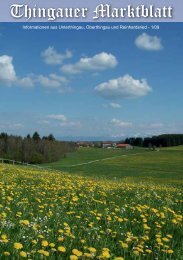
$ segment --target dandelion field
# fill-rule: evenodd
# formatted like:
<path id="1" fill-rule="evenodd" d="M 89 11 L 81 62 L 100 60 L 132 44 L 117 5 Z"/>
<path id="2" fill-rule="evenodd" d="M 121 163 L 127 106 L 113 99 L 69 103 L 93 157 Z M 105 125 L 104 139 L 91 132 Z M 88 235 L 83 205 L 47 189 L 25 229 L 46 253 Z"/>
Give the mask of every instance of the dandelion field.
<path id="1" fill-rule="evenodd" d="M 135 182 L 131 179 L 125 178 L 116 180 L 77 175 L 55 171 L 43 170 L 0 164 L 0 259 L 72 259 L 143 259 L 182 259 L 183 251 L 181 247 L 182 218 L 181 213 L 182 193 L 180 185 L 148 182 Z"/>

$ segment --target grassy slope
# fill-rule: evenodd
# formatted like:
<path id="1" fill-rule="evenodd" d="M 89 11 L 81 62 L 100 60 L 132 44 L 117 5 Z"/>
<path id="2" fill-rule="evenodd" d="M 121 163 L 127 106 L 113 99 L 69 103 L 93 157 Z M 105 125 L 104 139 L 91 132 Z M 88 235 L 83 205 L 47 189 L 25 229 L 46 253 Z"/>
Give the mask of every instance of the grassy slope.
<path id="1" fill-rule="evenodd" d="M 159 180 L 157 181 L 163 181 L 170 180 L 174 182 L 179 181 L 182 177 L 183 163 L 183 146 L 164 149 L 158 152 L 154 151 L 147 151 L 144 149 L 136 149 L 127 151 L 125 150 L 112 150 L 106 149 L 84 148 L 80 149 L 76 152 L 68 155 L 67 158 L 63 159 L 58 162 L 45 165 L 52 168 L 66 171 L 72 173 L 80 173 L 85 175 L 102 176 L 113 178 L 115 177 L 119 178 L 130 177 L 140 177 L 140 179 L 149 178 L 154 178 Z M 91 164 L 75 166 L 76 167 L 68 167 L 74 164 L 77 164 L 87 162 L 94 160 L 99 159 L 118 156 L 124 154 L 129 155 L 125 157 L 119 157 L 108 160 L 96 162 Z M 131 155 L 130 154 L 139 153 L 136 155 Z"/>
<path id="2" fill-rule="evenodd" d="M 51 171 L 46 171 L 25 167 L 18 167 L 4 164 L 0 164 L 0 201 L 1 209 L 0 216 L 3 222 L 1 234 L 6 234 L 7 238 L 5 244 L 1 235 L 0 252 L 0 259 L 5 259 L 3 252 L 9 252 L 12 260 L 20 259 L 20 250 L 14 249 L 14 242 L 22 243 L 24 251 L 30 254 L 29 258 L 37 260 L 45 258 L 43 253 L 49 254 L 49 260 L 69 259 L 73 249 L 78 248 L 82 253 L 87 252 L 91 246 L 97 250 L 93 259 L 97 259 L 103 255 L 103 248 L 108 248 L 112 260 L 118 255 L 128 260 L 143 259 L 181 260 L 183 255 L 181 239 L 182 235 L 181 217 L 182 211 L 182 196 L 180 184 L 182 168 L 183 147 L 166 149 L 156 152 L 137 149 L 132 151 L 96 149 L 81 149 L 61 161 L 47 166 L 61 170 L 69 171 L 73 174 Z M 68 165 L 119 155 L 125 154 L 129 156 L 115 158 L 86 165 L 72 167 Z M 43 240 L 54 243 L 56 248 L 54 252 L 48 246 L 44 248 L 41 244 Z M 59 246 L 64 246 L 66 252 L 62 253 L 58 251 Z M 19 221 L 28 221 L 29 225 L 23 224 Z M 86 178 L 78 175 L 77 172 L 87 176 Z M 136 155 L 129 155 L 132 153 L 139 153 Z M 150 180 L 156 181 L 155 185 Z M 151 249 L 149 254 L 146 249 Z M 34 239 L 36 244 L 31 243 Z M 117 180 L 112 179 L 117 176 Z M 85 242 L 80 243 L 85 238 Z M 41 239 L 40 234 L 44 235 Z M 106 178 L 97 178 L 102 176 Z"/>

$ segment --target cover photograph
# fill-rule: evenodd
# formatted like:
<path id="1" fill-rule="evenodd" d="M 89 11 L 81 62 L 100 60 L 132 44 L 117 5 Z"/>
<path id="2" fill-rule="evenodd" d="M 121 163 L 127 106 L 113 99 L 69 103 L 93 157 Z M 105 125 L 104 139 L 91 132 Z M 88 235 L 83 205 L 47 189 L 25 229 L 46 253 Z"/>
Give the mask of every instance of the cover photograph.
<path id="1" fill-rule="evenodd" d="M 182 2 L 169 0 L 160 2 L 119 0 L 87 3 L 83 1 L 47 1 L 35 0 L 14 2 L 9 0 L 5 3 L 0 3 L 0 259 L 20 259 L 83 260 L 87 259 L 136 260 L 165 260 L 169 259 L 181 260 L 183 256 L 182 238 L 183 141 L 183 48 Z"/>

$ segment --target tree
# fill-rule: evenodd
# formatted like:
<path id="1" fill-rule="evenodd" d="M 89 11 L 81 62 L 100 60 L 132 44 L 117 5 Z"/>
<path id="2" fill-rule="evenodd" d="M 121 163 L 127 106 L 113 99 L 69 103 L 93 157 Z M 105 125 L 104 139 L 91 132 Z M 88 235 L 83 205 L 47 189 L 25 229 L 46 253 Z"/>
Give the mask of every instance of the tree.
<path id="1" fill-rule="evenodd" d="M 32 137 L 33 140 L 35 141 L 39 141 L 41 139 L 39 134 L 37 133 L 39 132 L 35 132 Z"/>
<path id="2" fill-rule="evenodd" d="M 47 139 L 50 141 L 55 141 L 55 139 L 53 135 L 51 134 L 49 134 Z"/>
<path id="3" fill-rule="evenodd" d="M 29 133 L 26 138 L 29 139 L 31 139 L 31 137 Z"/>

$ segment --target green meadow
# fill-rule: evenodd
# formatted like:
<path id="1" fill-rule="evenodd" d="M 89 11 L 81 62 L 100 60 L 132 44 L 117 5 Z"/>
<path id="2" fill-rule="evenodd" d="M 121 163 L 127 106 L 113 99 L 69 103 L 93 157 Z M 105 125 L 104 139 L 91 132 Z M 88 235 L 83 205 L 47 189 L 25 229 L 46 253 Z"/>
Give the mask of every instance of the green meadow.
<path id="1" fill-rule="evenodd" d="M 90 148 L 80 148 L 74 153 L 67 154 L 66 158 L 62 158 L 60 161 L 53 163 L 45 165 L 45 166 L 53 169 L 65 171 L 71 173 L 75 173 L 84 175 L 88 176 L 92 176 L 106 178 L 133 178 L 133 181 L 139 181 L 144 180 L 150 181 L 167 182 L 180 184 L 182 180 L 183 164 L 183 146 L 177 146 L 179 147 L 163 148 L 158 151 L 151 151 L 147 149 L 139 148 L 135 148 L 131 150 L 110 149 Z"/>
<path id="2" fill-rule="evenodd" d="M 82 148 L 73 153 L 67 154 L 66 158 L 62 158 L 59 162 L 45 165 L 41 167 L 28 167 L 5 164 L 0 164 L 0 222 L 1 226 L 0 235 L 0 259 L 6 259 L 19 260 L 23 259 L 78 260 L 96 259 L 101 260 L 152 260 L 156 259 L 171 260 L 181 260 L 183 255 L 182 240 L 182 169 L 183 147 L 175 147 L 154 151 L 143 149 L 123 150 L 107 149 Z"/>

